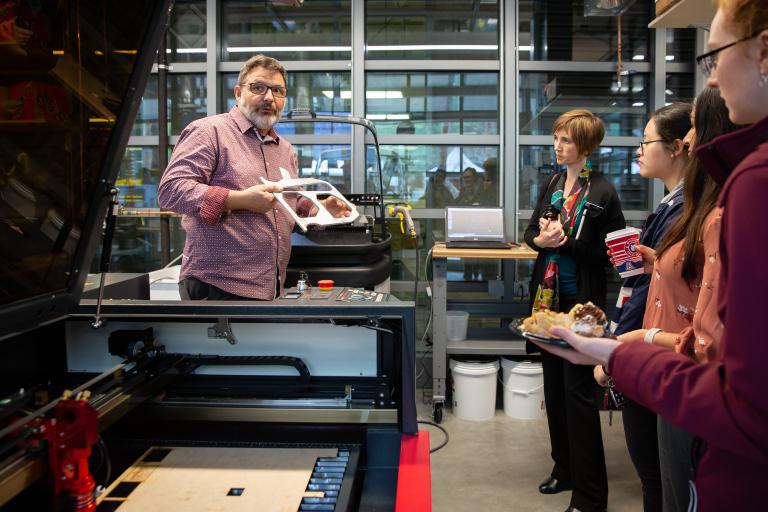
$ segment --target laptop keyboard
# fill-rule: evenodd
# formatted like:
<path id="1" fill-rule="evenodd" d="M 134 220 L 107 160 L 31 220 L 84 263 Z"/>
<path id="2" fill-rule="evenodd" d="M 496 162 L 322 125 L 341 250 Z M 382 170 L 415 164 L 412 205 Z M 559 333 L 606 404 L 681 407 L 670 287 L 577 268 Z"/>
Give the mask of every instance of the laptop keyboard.
<path id="1" fill-rule="evenodd" d="M 449 241 L 445 244 L 447 248 L 476 248 L 480 249 L 484 248 L 493 249 L 509 249 L 510 245 L 506 242 L 494 241 Z"/>

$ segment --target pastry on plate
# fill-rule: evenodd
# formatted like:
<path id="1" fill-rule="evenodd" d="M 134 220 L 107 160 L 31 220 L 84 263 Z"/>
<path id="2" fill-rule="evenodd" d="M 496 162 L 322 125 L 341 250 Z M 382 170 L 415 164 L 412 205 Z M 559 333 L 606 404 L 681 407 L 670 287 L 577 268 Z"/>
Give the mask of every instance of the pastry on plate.
<path id="1" fill-rule="evenodd" d="M 544 310 L 533 313 L 533 315 L 523 320 L 521 327 L 523 331 L 545 337 L 553 337 L 549 332 L 550 327 L 559 326 L 569 327 L 571 323 L 569 316 L 565 313 Z"/>
<path id="2" fill-rule="evenodd" d="M 571 320 L 570 328 L 575 332 L 584 336 L 593 337 L 602 337 L 605 333 L 605 327 L 607 323 L 607 318 L 603 310 L 591 302 L 584 304 L 576 304 L 570 311 L 568 315 Z"/>
<path id="3" fill-rule="evenodd" d="M 553 338 L 549 331 L 550 327 L 559 326 L 568 328 L 584 336 L 599 337 L 604 336 L 607 318 L 603 310 L 589 301 L 585 304 L 577 304 L 567 313 L 548 311 L 550 310 L 539 311 L 524 319 L 520 325 L 520 329 L 524 332 L 546 337 Z"/>

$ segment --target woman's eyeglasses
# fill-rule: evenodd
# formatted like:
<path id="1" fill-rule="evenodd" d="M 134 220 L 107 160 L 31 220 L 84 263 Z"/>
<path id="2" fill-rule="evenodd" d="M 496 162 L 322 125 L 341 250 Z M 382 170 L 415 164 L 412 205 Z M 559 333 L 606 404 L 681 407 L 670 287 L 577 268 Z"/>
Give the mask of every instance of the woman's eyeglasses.
<path id="1" fill-rule="evenodd" d="M 282 98 L 286 97 L 287 92 L 285 87 L 278 85 L 270 85 L 260 82 L 253 82 L 246 84 L 252 94 L 259 95 L 265 95 L 270 89 L 274 97 L 278 98 Z"/>
<path id="2" fill-rule="evenodd" d="M 717 65 L 717 56 L 719 52 L 738 44 L 752 39 L 758 36 L 764 29 L 760 29 L 749 36 L 745 37 L 696 57 L 696 61 L 705 77 L 709 78 L 714 71 Z"/>
<path id="3" fill-rule="evenodd" d="M 657 140 L 645 141 L 641 141 L 639 142 L 640 154 L 644 154 L 645 146 L 652 143 L 659 142 L 667 142 L 663 139 L 655 139 Z"/>

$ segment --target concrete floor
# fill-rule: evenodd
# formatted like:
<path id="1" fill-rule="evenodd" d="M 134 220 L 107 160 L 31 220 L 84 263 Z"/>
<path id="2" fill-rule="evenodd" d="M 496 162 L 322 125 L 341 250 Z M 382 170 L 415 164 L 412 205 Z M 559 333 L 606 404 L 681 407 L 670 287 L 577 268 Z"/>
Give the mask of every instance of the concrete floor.
<path id="1" fill-rule="evenodd" d="M 431 455 L 432 500 L 434 512 L 505 512 L 564 511 L 569 505 L 570 491 L 554 495 L 541 495 L 537 488 L 540 482 L 549 475 L 552 465 L 546 420 L 516 420 L 507 416 L 498 408 L 492 420 L 481 422 L 459 420 L 446 408 L 441 425 L 449 432 L 449 444 Z M 642 511 L 642 497 L 640 483 L 629 458 L 625 443 L 620 413 L 614 413 L 612 426 L 608 427 L 608 413 L 602 413 L 602 425 L 609 484 L 609 512 Z M 431 421 L 432 410 L 428 395 L 423 398 L 419 392 L 417 399 L 418 418 Z M 432 447 L 439 445 L 444 439 L 442 432 L 423 423 L 420 428 L 429 430 Z"/>

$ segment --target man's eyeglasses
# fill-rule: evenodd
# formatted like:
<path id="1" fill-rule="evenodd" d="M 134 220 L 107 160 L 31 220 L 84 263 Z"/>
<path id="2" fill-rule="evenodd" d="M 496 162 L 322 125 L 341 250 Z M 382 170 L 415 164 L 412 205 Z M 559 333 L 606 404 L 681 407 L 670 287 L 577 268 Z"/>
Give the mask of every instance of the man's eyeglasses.
<path id="1" fill-rule="evenodd" d="M 644 154 L 645 146 L 652 143 L 659 142 L 667 142 L 663 139 L 655 139 L 657 140 L 645 141 L 640 141 L 639 144 L 640 150 L 640 154 Z"/>
<path id="2" fill-rule="evenodd" d="M 717 65 L 717 54 L 726 49 L 738 44 L 752 39 L 758 36 L 764 29 L 762 29 L 755 32 L 751 35 L 740 39 L 728 44 L 696 57 L 696 61 L 705 77 L 710 77 Z"/>
<path id="3" fill-rule="evenodd" d="M 278 98 L 282 98 L 286 97 L 287 92 L 285 87 L 278 85 L 270 85 L 260 82 L 252 82 L 246 84 L 252 94 L 259 95 L 265 95 L 270 89 L 274 97 Z"/>

